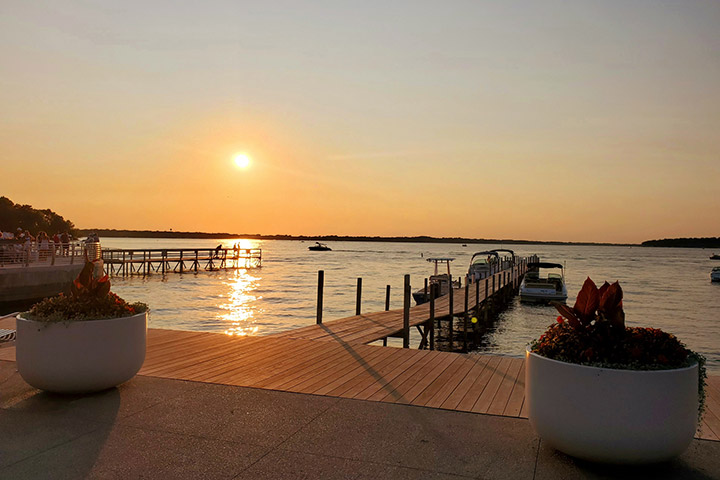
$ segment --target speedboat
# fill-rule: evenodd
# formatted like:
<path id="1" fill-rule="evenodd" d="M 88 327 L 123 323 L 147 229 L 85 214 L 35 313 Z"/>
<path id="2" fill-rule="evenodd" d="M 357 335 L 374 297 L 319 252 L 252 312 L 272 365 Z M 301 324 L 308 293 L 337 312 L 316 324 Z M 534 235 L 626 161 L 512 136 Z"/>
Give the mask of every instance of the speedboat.
<path id="1" fill-rule="evenodd" d="M 332 249 L 325 244 L 316 241 L 316 245 L 310 246 L 308 248 L 309 250 L 314 251 L 331 251 Z"/>
<path id="2" fill-rule="evenodd" d="M 535 262 L 531 262 L 527 264 L 528 271 L 524 276 L 523 280 L 520 287 L 520 300 L 524 302 L 548 302 L 552 301 L 565 302 L 567 298 L 567 292 L 564 275 L 564 266 L 557 263 Z M 547 270 L 549 269 L 559 269 L 561 274 L 550 272 L 545 275 L 541 275 L 541 270 Z"/>
<path id="3" fill-rule="evenodd" d="M 500 260 L 499 254 L 494 249 L 489 251 L 476 252 L 471 258 L 470 264 L 468 270 L 468 275 L 473 278 L 473 281 L 481 280 L 491 275 L 498 267 Z"/>
<path id="4" fill-rule="evenodd" d="M 709 257 L 709 258 L 713 260 L 720 260 L 720 255 L 718 254 L 714 254 Z"/>
<path id="5" fill-rule="evenodd" d="M 710 276 L 712 282 L 720 282 L 720 267 L 714 267 L 711 272 Z"/>
<path id="6" fill-rule="evenodd" d="M 450 262 L 454 260 L 454 258 L 440 257 L 426 258 L 426 261 L 434 263 L 434 274 L 429 277 L 427 290 L 424 286 L 422 289 L 416 291 L 412 294 L 414 299 L 418 305 L 428 302 L 430 299 L 430 287 L 433 285 L 438 285 L 439 291 L 438 296 L 443 296 L 449 293 L 452 277 L 450 271 Z M 440 274 L 438 270 L 438 264 L 447 264 L 447 273 Z M 456 281 L 452 281 L 452 287 L 459 287 L 459 282 Z"/>

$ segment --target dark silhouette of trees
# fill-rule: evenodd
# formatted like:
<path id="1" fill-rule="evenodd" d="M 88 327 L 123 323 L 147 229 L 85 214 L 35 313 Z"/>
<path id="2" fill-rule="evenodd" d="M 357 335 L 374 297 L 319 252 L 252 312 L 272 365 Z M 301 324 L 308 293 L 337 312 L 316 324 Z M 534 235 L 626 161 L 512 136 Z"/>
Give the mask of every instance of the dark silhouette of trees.
<path id="1" fill-rule="evenodd" d="M 18 228 L 30 231 L 34 236 L 40 231 L 44 231 L 50 235 L 67 231 L 69 233 L 75 235 L 76 231 L 73 223 L 49 209 L 35 209 L 29 205 L 24 205 L 16 204 L 6 197 L 2 196 L 0 199 L 0 230 L 5 231 L 14 231 Z"/>

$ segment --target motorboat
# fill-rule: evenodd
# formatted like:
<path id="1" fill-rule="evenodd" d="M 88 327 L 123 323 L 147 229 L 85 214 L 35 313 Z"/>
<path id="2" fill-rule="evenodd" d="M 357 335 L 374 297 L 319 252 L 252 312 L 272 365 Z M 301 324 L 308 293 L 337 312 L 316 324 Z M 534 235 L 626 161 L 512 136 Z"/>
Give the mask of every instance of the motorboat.
<path id="1" fill-rule="evenodd" d="M 720 260 L 720 254 L 714 254 L 709 257 L 709 258 L 713 260 Z"/>
<path id="2" fill-rule="evenodd" d="M 318 242 L 316 242 L 316 244 L 312 246 L 307 247 L 311 251 L 331 251 L 332 249 L 325 244 Z"/>
<path id="3" fill-rule="evenodd" d="M 414 299 L 418 305 L 428 302 L 430 299 L 430 289 L 432 285 L 438 285 L 439 291 L 438 296 L 443 296 L 449 293 L 451 282 L 453 287 L 459 288 L 459 282 L 453 281 L 450 271 L 450 262 L 454 260 L 454 258 L 442 257 L 432 257 L 425 260 L 434 263 L 434 274 L 429 277 L 427 288 L 423 287 L 422 289 L 416 291 L 412 294 Z M 439 273 L 439 264 L 446 264 L 447 268 L 447 273 Z"/>
<path id="4" fill-rule="evenodd" d="M 509 258 L 507 255 L 500 258 L 502 268 L 512 267 L 515 266 L 516 260 L 516 256 L 513 250 L 500 248 L 498 249 L 494 249 L 490 251 L 497 252 L 501 252 L 510 253 Z"/>
<path id="5" fill-rule="evenodd" d="M 528 270 L 524 277 L 520 287 L 520 300 L 524 302 L 538 302 L 542 303 L 551 301 L 564 302 L 567 300 L 567 292 L 564 275 L 564 267 L 561 263 L 531 262 L 527 264 Z M 559 269 L 561 273 L 549 272 L 543 275 L 544 270 Z"/>
<path id="6" fill-rule="evenodd" d="M 497 270 L 500 263 L 500 256 L 496 250 L 490 250 L 475 253 L 471 258 L 470 264 L 468 270 L 468 275 L 475 281 L 481 280 L 490 276 L 493 272 Z"/>
<path id="7" fill-rule="evenodd" d="M 720 282 L 720 267 L 714 267 L 711 272 L 710 276 L 712 282 Z"/>

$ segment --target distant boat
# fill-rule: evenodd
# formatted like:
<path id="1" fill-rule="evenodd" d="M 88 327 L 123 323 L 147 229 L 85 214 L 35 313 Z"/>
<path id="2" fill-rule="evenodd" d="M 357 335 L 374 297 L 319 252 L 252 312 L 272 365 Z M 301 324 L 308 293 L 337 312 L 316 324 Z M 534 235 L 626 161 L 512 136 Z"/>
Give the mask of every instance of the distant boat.
<path id="1" fill-rule="evenodd" d="M 720 255 L 718 254 L 714 254 L 709 257 L 709 258 L 713 260 L 720 260 Z"/>
<path id="2" fill-rule="evenodd" d="M 316 241 L 316 245 L 310 246 L 308 248 L 309 250 L 314 251 L 331 251 L 332 249 L 325 244 Z"/>
<path id="3" fill-rule="evenodd" d="M 714 267 L 711 272 L 710 276 L 712 282 L 720 282 L 720 267 Z"/>

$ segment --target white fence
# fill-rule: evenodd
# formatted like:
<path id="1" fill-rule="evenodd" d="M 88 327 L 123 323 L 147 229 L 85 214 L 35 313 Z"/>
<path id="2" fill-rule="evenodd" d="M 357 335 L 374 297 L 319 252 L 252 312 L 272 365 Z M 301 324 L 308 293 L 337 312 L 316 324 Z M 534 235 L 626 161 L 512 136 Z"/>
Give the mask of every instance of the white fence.
<path id="1" fill-rule="evenodd" d="M 86 258 L 91 261 L 101 258 L 101 248 L 100 243 L 88 243 L 76 241 L 63 243 L 45 242 L 25 242 L 10 240 L 0 240 L 0 268 L 43 266 L 61 264 L 73 264 L 77 262 L 84 262 Z"/>

